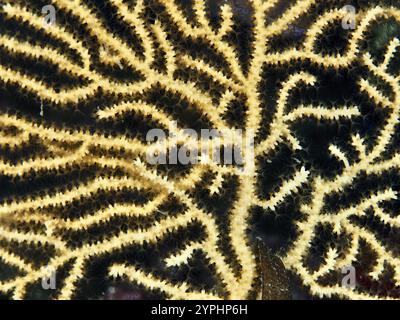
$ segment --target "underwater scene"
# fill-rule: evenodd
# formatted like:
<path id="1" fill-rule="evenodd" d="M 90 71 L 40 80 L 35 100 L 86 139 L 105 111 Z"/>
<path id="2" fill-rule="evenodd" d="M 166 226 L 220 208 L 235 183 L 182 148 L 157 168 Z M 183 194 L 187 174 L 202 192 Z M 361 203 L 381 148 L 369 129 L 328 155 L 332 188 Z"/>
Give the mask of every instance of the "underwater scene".
<path id="1" fill-rule="evenodd" d="M 0 0 L 0 300 L 353 300 L 400 299 L 400 0 Z"/>

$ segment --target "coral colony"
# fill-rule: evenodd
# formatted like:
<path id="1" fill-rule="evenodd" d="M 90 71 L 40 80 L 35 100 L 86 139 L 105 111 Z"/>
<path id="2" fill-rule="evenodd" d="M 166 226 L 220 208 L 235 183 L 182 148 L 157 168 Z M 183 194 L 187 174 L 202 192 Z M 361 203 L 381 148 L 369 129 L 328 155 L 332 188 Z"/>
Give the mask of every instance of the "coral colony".
<path id="1" fill-rule="evenodd" d="M 193 1 L 163 0 L 1 0 L 0 19 L 0 297 L 6 299 L 108 299 L 129 297 L 135 299 L 290 299 L 301 298 L 400 299 L 400 126 L 400 5 L 398 1 L 255 0 Z M 218 134 L 201 140 L 203 130 Z M 174 153 L 174 159 L 157 157 Z M 209 161 L 212 154 L 222 161 Z"/>

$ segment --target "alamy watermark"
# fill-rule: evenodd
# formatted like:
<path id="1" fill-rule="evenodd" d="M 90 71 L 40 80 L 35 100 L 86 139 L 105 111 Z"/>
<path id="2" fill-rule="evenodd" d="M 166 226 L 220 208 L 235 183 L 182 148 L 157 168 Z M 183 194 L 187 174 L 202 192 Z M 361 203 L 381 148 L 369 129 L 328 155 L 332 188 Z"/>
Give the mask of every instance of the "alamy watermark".
<path id="1" fill-rule="evenodd" d="M 42 279 L 41 284 L 43 289 L 46 290 L 55 290 L 56 288 L 56 270 L 53 268 L 48 266 L 41 268 L 42 274 Z"/>
<path id="2" fill-rule="evenodd" d="M 233 165 L 239 168 L 239 172 L 245 174 L 252 170 L 254 163 L 254 133 L 250 130 L 244 132 L 240 129 L 226 129 L 222 130 L 216 129 L 201 129 L 199 132 L 193 129 L 184 129 L 180 131 L 181 137 L 185 137 L 184 141 L 178 141 L 176 133 L 176 127 L 169 131 L 168 137 L 164 130 L 160 129 L 152 129 L 147 132 L 146 141 L 153 144 L 146 152 L 146 162 L 153 165 L 168 164 L 172 164 L 190 165 L 202 163 L 211 163 L 229 165 Z"/>
<path id="3" fill-rule="evenodd" d="M 356 27 L 356 9 L 354 6 L 350 5 L 347 5 L 342 8 L 346 13 L 342 20 L 342 28 L 346 30 L 350 30 L 348 29 L 354 30 Z"/>
<path id="4" fill-rule="evenodd" d="M 356 285 L 356 270 L 354 266 L 348 265 L 350 266 L 344 266 L 341 271 L 345 276 L 342 279 L 342 287 L 351 289 L 355 289 Z"/>
<path id="5" fill-rule="evenodd" d="M 46 15 L 43 18 L 43 23 L 45 28 L 53 26 L 56 24 L 56 10 L 54 6 L 52 5 L 46 5 L 42 7 L 42 14 Z"/>

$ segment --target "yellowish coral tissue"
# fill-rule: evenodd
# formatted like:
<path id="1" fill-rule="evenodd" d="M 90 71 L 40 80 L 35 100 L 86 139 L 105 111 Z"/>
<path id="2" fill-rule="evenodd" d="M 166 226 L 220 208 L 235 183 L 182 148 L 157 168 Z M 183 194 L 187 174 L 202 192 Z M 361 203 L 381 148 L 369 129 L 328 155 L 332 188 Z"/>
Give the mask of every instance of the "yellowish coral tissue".
<path id="1" fill-rule="evenodd" d="M 268 0 L 231 1 L 109 0 L 100 5 L 84 0 L 48 0 L 51 10 L 42 10 L 41 1 L 4 0 L 0 12 L 0 290 L 2 296 L 14 299 L 32 298 L 51 275 L 49 269 L 56 276 L 54 287 L 47 291 L 49 299 L 83 298 L 92 278 L 99 277 L 101 284 L 128 283 L 167 299 L 246 299 L 259 297 L 262 282 L 256 243 L 258 237 L 268 243 L 273 221 L 283 219 L 287 225 L 280 246 L 273 248 L 292 277 L 297 277 L 310 296 L 352 299 L 397 299 L 395 291 L 373 290 L 389 277 L 393 288 L 400 287 L 400 207 L 398 197 L 400 173 L 399 131 L 400 99 L 399 37 L 386 32 L 380 48 L 376 49 L 377 26 L 390 23 L 400 30 L 400 9 L 374 0 L 364 7 L 355 8 L 354 16 L 333 1 L 305 0 L 290 1 Z M 254 134 L 253 152 L 244 154 L 241 165 L 200 160 L 193 164 L 151 164 L 145 159 L 149 151 L 157 153 L 184 144 L 196 146 L 195 140 L 184 128 L 227 130 L 241 129 L 244 135 Z M 161 141 L 145 141 L 146 133 L 155 128 L 174 133 Z M 353 265 L 357 274 L 355 287 L 344 282 L 342 270 Z M 207 275 L 194 280 L 189 270 L 201 266 Z M 351 96 L 342 98 L 340 91 L 346 92 L 344 82 L 351 84 Z M 344 28 L 343 20 L 355 18 L 354 28 Z M 341 48 L 328 51 L 331 41 L 340 42 Z M 225 146 L 238 144 L 236 135 Z M 375 285 L 360 283 L 360 275 Z M 318 139 L 322 140 L 317 151 L 312 148 Z M 329 41 L 335 32 L 343 36 Z M 308 141 L 312 129 L 318 132 Z"/>

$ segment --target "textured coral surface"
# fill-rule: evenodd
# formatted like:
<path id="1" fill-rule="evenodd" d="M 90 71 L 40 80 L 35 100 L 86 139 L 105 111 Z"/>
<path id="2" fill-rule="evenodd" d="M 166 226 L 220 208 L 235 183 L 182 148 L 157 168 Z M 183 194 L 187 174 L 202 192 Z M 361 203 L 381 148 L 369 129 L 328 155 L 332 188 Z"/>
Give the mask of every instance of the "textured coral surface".
<path id="1" fill-rule="evenodd" d="M 399 134 L 400 88 L 400 5 L 398 1 L 252 0 L 1 0 L 0 15 L 0 297 L 10 299 L 50 298 L 55 299 L 161 298 L 176 299 L 322 298 L 400 298 L 400 145 Z M 147 144 L 145 134 L 155 127 L 174 133 L 179 144 L 195 142 L 181 129 L 242 129 L 246 134 L 255 133 L 254 155 L 244 155 L 243 167 L 206 161 L 191 165 L 152 165 L 146 162 L 146 152 L 174 146 L 173 138 Z M 342 267 L 355 266 L 357 283 L 355 288 L 342 286 Z M 56 271 L 56 290 L 42 290 L 44 270 Z M 355 29 L 344 29 L 342 22 L 350 19 L 343 5 L 355 6 Z M 56 24 L 46 25 L 42 8 L 50 4 L 55 7 Z"/>

